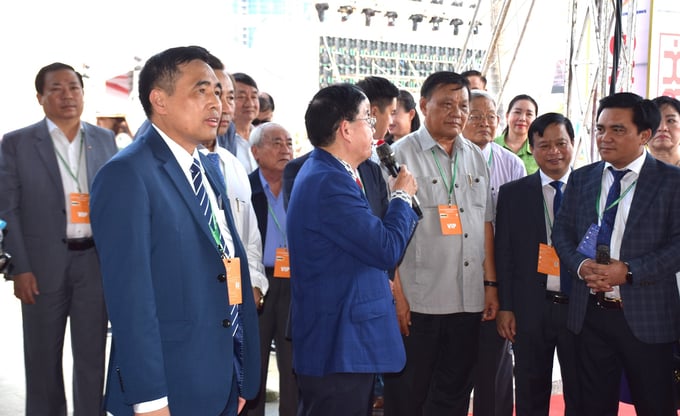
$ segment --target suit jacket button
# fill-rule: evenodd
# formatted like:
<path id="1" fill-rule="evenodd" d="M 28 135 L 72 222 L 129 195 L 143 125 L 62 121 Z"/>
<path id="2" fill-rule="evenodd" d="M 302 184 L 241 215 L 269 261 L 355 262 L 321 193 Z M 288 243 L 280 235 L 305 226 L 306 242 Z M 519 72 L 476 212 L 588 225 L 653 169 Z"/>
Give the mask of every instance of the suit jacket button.
<path id="1" fill-rule="evenodd" d="M 224 319 L 222 322 L 222 326 L 226 328 L 230 327 L 231 325 L 231 321 L 228 319 Z"/>
<path id="2" fill-rule="evenodd" d="M 217 280 L 220 282 L 225 282 L 226 280 L 226 275 L 224 274 L 220 274 L 217 276 Z"/>

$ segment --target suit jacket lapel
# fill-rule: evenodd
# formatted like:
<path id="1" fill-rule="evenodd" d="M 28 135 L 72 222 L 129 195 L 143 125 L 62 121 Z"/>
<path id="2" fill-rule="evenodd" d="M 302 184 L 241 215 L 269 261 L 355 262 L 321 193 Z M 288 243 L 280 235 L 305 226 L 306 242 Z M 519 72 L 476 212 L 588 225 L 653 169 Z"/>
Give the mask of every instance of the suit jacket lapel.
<path id="1" fill-rule="evenodd" d="M 48 130 L 46 118 L 36 127 L 35 138 L 35 145 L 37 153 L 43 162 L 51 180 L 54 185 L 53 189 L 62 190 L 57 193 L 62 205 L 65 205 L 63 186 L 54 145 Z"/>
<path id="2" fill-rule="evenodd" d="M 599 224 L 599 213 L 596 208 L 598 206 L 600 195 L 602 191 L 602 176 L 605 163 L 601 160 L 593 169 L 590 175 L 587 175 L 581 191 L 583 194 L 582 203 L 585 204 L 585 216 L 581 219 L 584 221 L 581 233 L 584 234 L 591 224 Z M 582 234 L 579 238 L 583 237 Z"/>
<path id="3" fill-rule="evenodd" d="M 156 158 L 161 162 L 161 166 L 166 172 L 177 189 L 181 198 L 184 202 L 189 210 L 191 215 L 217 250 L 217 245 L 214 240 L 210 231 L 208 222 L 202 212 L 191 185 L 187 180 L 186 176 L 173 154 L 158 133 L 152 127 L 146 135 L 147 142 Z M 209 165 L 207 159 L 203 166 Z"/>
<path id="4" fill-rule="evenodd" d="M 529 213 L 528 218 L 532 218 L 536 219 L 536 229 L 540 237 L 540 241 L 547 244 L 547 235 L 544 206 L 544 198 L 541 179 L 539 171 L 538 171 L 529 176 L 530 186 L 530 191 L 527 196 L 528 201 L 526 201 Z"/>
<path id="5" fill-rule="evenodd" d="M 646 159 L 639 174 L 626 224 L 623 241 L 626 241 L 625 234 L 628 230 L 632 229 L 637 222 L 644 213 L 648 213 L 648 206 L 654 201 L 660 184 L 663 179 L 658 176 L 657 171 L 657 161 L 651 155 L 647 154 Z"/>
<path id="6" fill-rule="evenodd" d="M 251 199 L 258 223 L 258 228 L 260 232 L 263 246 L 266 240 L 268 221 L 268 214 L 267 199 L 262 182 L 259 175 L 259 167 L 249 175 L 249 181 L 251 185 Z"/>

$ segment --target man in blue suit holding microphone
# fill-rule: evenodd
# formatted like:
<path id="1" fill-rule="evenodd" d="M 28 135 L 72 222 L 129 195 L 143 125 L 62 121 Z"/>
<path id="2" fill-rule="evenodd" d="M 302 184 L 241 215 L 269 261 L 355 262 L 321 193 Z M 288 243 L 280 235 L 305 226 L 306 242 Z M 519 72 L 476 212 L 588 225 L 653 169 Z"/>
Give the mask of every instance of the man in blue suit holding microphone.
<path id="1" fill-rule="evenodd" d="M 237 415 L 247 400 L 256 396 L 259 384 L 259 348 L 257 319 L 246 254 L 236 230 L 220 174 L 197 149 L 198 145 L 216 137 L 221 113 L 221 87 L 215 74 L 208 64 L 210 54 L 201 47 L 179 47 L 166 50 L 150 58 L 140 73 L 139 96 L 152 127 L 99 171 L 92 188 L 92 226 L 101 262 L 105 296 L 113 333 L 105 401 L 107 410 L 114 415 Z"/>
<path id="2" fill-rule="evenodd" d="M 315 148 L 297 176 L 289 205 L 287 218 L 291 266 L 293 363 L 300 391 L 298 415 L 367 415 L 370 408 L 375 373 L 400 371 L 406 361 L 399 331 L 387 270 L 394 268 L 401 257 L 417 223 L 417 216 L 411 207 L 411 199 L 417 188 L 415 180 L 404 165 L 393 185 L 392 199 L 383 220 L 372 213 L 357 171 L 358 165 L 370 157 L 375 118 L 371 117 L 368 98 L 357 87 L 347 84 L 338 84 L 321 89 L 311 101 L 304 116 L 309 139 Z"/>

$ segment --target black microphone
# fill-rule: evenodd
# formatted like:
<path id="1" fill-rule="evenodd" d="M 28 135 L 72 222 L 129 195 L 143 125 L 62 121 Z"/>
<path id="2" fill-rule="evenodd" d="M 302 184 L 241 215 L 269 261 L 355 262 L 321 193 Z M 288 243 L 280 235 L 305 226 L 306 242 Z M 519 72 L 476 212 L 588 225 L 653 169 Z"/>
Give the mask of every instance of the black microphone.
<path id="1" fill-rule="evenodd" d="M 400 170 L 400 166 L 399 165 L 394 157 L 394 153 L 390 146 L 388 142 L 384 142 L 376 147 L 376 151 L 382 164 L 389 172 L 392 177 L 397 177 Z M 412 203 L 412 207 L 414 211 L 417 215 L 419 219 L 423 219 L 423 214 L 419 204 L 419 202 L 415 194 L 411 198 Z"/>
<path id="2" fill-rule="evenodd" d="M 596 257 L 595 259 L 597 264 L 609 264 L 610 262 L 610 251 L 609 246 L 602 244 L 597 246 L 596 251 Z"/>

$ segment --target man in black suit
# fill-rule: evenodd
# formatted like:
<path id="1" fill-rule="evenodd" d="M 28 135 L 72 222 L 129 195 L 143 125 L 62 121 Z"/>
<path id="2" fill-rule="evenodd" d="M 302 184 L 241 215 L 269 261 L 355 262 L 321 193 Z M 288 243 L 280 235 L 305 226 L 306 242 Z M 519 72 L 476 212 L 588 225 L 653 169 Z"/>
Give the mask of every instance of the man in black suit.
<path id="1" fill-rule="evenodd" d="M 263 254 L 262 258 L 269 287 L 267 295 L 260 300 L 259 324 L 260 332 L 260 348 L 262 365 L 260 391 L 256 400 L 247 405 L 247 416 L 264 416 L 266 385 L 271 342 L 275 341 L 280 391 L 279 414 L 283 416 L 295 416 L 297 409 L 297 384 L 292 368 L 292 349 L 291 340 L 286 338 L 285 334 L 291 298 L 289 265 L 287 258 L 286 215 L 282 192 L 282 178 L 284 168 L 292 156 L 292 137 L 281 125 L 274 123 L 264 123 L 255 128 L 250 136 L 251 150 L 259 167 L 249 175 L 252 192 L 251 198 L 257 219 L 263 247 Z"/>
<path id="2" fill-rule="evenodd" d="M 567 330 L 566 321 L 569 299 L 570 277 L 565 269 L 560 270 L 557 255 L 551 243 L 552 225 L 561 201 L 562 193 L 570 175 L 573 150 L 574 132 L 571 122 L 561 114 L 547 113 L 533 121 L 528 133 L 528 141 L 540 171 L 502 186 L 498 197 L 495 246 L 497 278 L 499 283 L 500 309 L 496 320 L 499 334 L 512 342 L 515 360 L 516 415 L 548 415 L 551 394 L 553 357 L 556 349 L 561 368 L 567 416 L 581 414 L 579 388 L 577 380 L 574 334 Z"/>
<path id="3" fill-rule="evenodd" d="M 636 411 L 640 415 L 676 415 L 673 388 L 672 346 L 680 337 L 680 301 L 675 274 L 680 268 L 680 169 L 660 162 L 645 152 L 645 146 L 659 126 L 661 118 L 657 105 L 633 93 L 617 93 L 602 99 L 598 108 L 595 138 L 602 161 L 588 165 L 572 173 L 554 229 L 553 240 L 561 260 L 574 276 L 569 308 L 567 326 L 576 333 L 582 391 L 588 394 L 582 415 L 603 416 L 618 414 L 619 388 L 622 370 L 626 373 Z"/>

